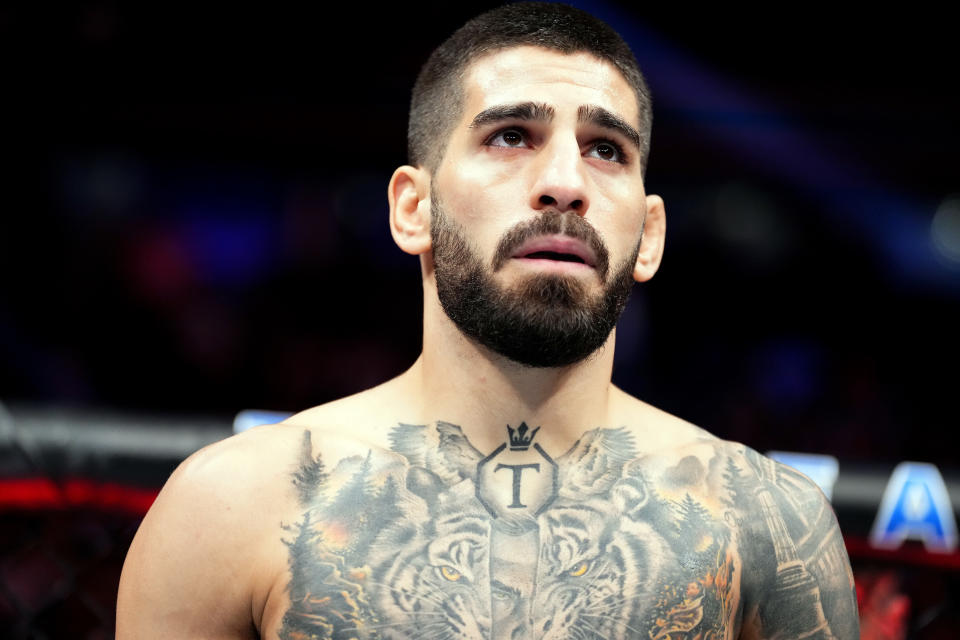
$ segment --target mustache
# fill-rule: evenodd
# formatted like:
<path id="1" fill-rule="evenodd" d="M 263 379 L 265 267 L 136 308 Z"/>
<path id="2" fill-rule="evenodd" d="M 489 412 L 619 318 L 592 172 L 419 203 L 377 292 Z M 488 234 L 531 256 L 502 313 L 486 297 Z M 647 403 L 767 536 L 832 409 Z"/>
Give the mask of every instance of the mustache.
<path id="1" fill-rule="evenodd" d="M 553 210 L 542 212 L 530 220 L 519 223 L 505 233 L 498 244 L 493 257 L 493 270 L 497 271 L 510 259 L 519 247 L 531 238 L 547 235 L 564 235 L 584 242 L 593 252 L 596 257 L 596 269 L 602 281 L 606 280 L 609 264 L 609 252 L 602 240 L 591 224 L 575 212 L 569 211 L 563 212 Z"/>

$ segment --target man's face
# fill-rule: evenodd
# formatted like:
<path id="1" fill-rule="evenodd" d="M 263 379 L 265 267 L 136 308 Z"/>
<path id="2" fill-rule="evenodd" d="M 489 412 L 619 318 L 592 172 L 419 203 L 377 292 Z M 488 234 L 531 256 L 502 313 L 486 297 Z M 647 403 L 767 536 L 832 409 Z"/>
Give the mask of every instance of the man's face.
<path id="1" fill-rule="evenodd" d="M 431 184 L 431 231 L 437 290 L 445 311 L 464 333 L 504 356 L 528 366 L 563 366 L 583 359 L 605 343 L 625 303 L 630 289 L 646 211 L 636 127 L 638 118 L 635 94 L 614 66 L 585 53 L 567 55 L 536 47 L 513 47 L 482 58 L 470 65 L 464 81 L 464 108 Z"/>

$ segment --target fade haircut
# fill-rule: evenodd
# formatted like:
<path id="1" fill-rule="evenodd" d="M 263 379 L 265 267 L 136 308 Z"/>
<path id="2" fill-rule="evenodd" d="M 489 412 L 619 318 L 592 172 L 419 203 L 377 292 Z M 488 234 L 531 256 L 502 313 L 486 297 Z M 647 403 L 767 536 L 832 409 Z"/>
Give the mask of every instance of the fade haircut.
<path id="1" fill-rule="evenodd" d="M 634 90 L 639 112 L 640 150 L 641 166 L 645 174 L 649 151 L 652 120 L 652 107 L 650 93 L 635 57 L 625 42 L 609 25 L 581 10 L 562 4 L 539 2 L 519 2 L 494 9 L 472 19 L 459 29 L 433 52 L 419 74 L 413 89 L 408 126 L 408 155 L 410 164 L 425 167 L 433 173 L 439 167 L 452 131 L 463 110 L 463 80 L 468 66 L 480 57 L 503 49 L 527 45 L 538 46 L 568 54 L 586 52 L 614 65 Z"/>

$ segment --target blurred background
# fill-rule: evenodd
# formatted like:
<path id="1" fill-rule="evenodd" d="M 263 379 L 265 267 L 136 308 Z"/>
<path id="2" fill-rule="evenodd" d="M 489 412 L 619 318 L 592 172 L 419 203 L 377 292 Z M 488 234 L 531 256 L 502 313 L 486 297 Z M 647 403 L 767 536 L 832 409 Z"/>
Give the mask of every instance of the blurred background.
<path id="1" fill-rule="evenodd" d="M 307 9 L 87 2 L 63 8 L 0 7 L 0 49 L 5 59 L 0 227 L 0 634 L 13 638 L 112 638 L 116 585 L 124 554 L 139 520 L 172 468 L 191 451 L 229 434 L 240 409 L 296 411 L 375 385 L 405 370 L 420 352 L 419 263 L 394 247 L 387 228 L 386 184 L 395 166 L 405 163 L 406 109 L 415 75 L 431 50 L 465 20 L 495 3 L 475 2 Z M 949 506 L 929 493 L 945 538 L 960 501 L 960 455 L 953 444 L 960 355 L 960 109 L 954 28 L 945 15 L 922 9 L 839 13 L 833 8 L 672 8 L 599 1 L 574 3 L 611 23 L 629 40 L 654 94 L 654 134 L 646 188 L 666 200 L 669 225 L 664 263 L 653 281 L 636 289 L 619 327 L 614 381 L 627 392 L 753 449 L 817 453 L 839 461 L 833 499 L 857 572 L 865 638 L 955 638 L 960 571 L 956 541 L 933 554 L 930 541 L 909 540 L 895 550 L 880 550 L 868 540 L 890 472 L 903 460 L 936 464 Z"/>

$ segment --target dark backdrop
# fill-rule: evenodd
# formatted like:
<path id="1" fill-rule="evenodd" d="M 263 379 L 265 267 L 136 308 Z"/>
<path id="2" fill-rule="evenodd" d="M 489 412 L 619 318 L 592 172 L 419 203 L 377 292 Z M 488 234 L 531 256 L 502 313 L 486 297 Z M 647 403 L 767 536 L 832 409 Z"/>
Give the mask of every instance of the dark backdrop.
<path id="1" fill-rule="evenodd" d="M 386 224 L 386 183 L 393 168 L 404 161 L 406 107 L 415 73 L 433 45 L 488 3 L 345 6 L 309 9 L 122 5 L 94 2 L 63 9 L 0 9 L 5 64 L 5 166 L 0 204 L 0 401 L 229 415 L 245 407 L 297 410 L 363 389 L 403 371 L 420 351 L 419 263 L 393 247 Z M 817 451 L 864 462 L 920 459 L 957 467 L 957 453 L 945 443 L 956 423 L 960 258 L 957 145 L 960 140 L 954 40 L 945 16 L 923 12 L 840 15 L 830 9 L 710 10 L 583 2 L 622 31 L 637 54 L 654 92 L 655 124 L 647 187 L 667 200 L 668 236 L 663 266 L 652 282 L 637 289 L 620 326 L 615 381 L 629 392 L 726 437 L 757 447 Z"/>

